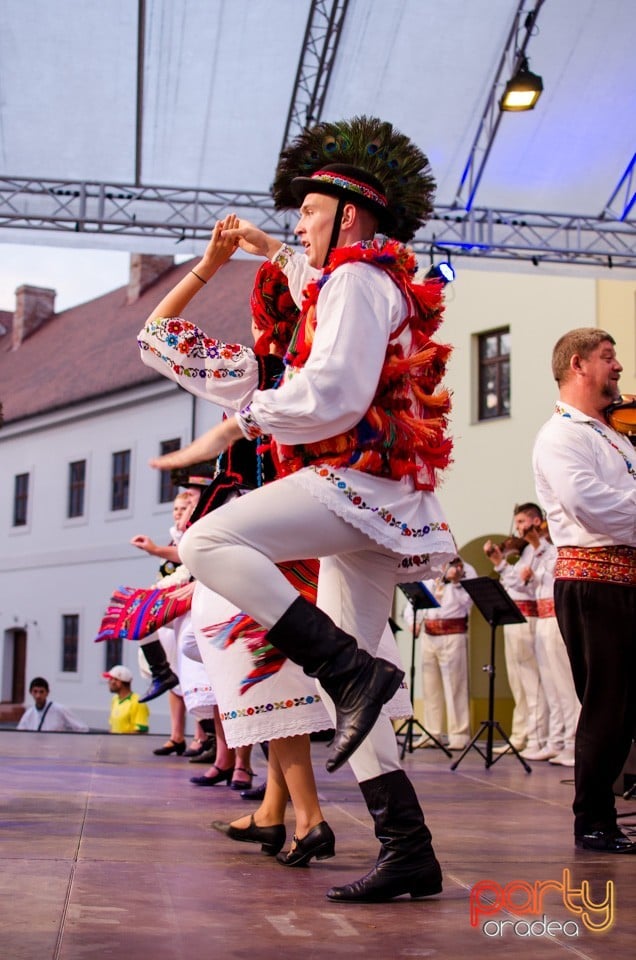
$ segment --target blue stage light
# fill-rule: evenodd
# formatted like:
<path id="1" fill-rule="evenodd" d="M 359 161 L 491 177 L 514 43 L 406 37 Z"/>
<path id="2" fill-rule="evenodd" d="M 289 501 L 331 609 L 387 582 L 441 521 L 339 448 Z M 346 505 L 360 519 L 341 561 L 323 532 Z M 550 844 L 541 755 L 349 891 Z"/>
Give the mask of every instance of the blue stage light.
<path id="1" fill-rule="evenodd" d="M 425 279 L 440 279 L 445 285 L 455 280 L 455 271 L 450 262 L 448 261 L 442 261 L 436 265 L 432 264 L 425 276 Z"/>

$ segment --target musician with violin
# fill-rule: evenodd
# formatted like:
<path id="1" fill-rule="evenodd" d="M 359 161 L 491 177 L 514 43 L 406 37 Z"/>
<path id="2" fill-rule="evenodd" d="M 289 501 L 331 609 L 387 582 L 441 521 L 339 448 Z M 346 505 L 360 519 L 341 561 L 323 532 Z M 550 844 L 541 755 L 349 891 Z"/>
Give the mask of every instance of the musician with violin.
<path id="1" fill-rule="evenodd" d="M 421 658 L 424 732 L 415 747 L 433 747 L 441 740 L 445 716 L 448 750 L 464 750 L 470 739 L 469 680 L 468 673 L 468 620 L 473 601 L 461 584 L 463 580 L 477 577 L 476 569 L 457 555 L 444 568 L 441 576 L 421 581 L 438 602 L 438 606 L 416 611 L 408 604 L 403 615 L 404 621 L 411 629 L 415 618 L 417 636 L 421 636 Z"/>
<path id="2" fill-rule="evenodd" d="M 622 368 L 615 351 L 615 341 L 608 332 L 595 328 L 578 328 L 563 335 L 553 349 L 552 368 L 560 393 L 554 414 L 540 430 L 534 445 L 533 462 L 537 494 L 546 512 L 551 537 L 558 551 L 555 573 L 555 607 L 560 629 L 566 644 L 581 708 L 575 743 L 574 837 L 577 847 L 612 854 L 636 854 L 636 843 L 618 828 L 613 786 L 630 752 L 636 722 L 636 459 L 628 433 L 615 428 L 626 420 L 628 407 L 622 404 L 618 385 Z"/>
<path id="3" fill-rule="evenodd" d="M 508 680 L 514 703 L 509 741 L 527 760 L 546 761 L 557 752 L 547 750 L 548 708 L 540 674 L 536 650 L 536 633 L 537 611 L 535 582 L 531 579 L 519 577 L 519 570 L 531 567 L 535 549 L 527 540 L 520 536 L 507 537 L 500 545 L 488 539 L 483 545 L 484 552 L 491 561 L 503 587 L 526 619 L 521 623 L 505 624 L 503 628 L 505 661 Z M 508 752 L 508 743 L 504 742 L 492 751 L 497 754 Z M 516 526 L 518 507 L 514 512 L 514 521 Z"/>

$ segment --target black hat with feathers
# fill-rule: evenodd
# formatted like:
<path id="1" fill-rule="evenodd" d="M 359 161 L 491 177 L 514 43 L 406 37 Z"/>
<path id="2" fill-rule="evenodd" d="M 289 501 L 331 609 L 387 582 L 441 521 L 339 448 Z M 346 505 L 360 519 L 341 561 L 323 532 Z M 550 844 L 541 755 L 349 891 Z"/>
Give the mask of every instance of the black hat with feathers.
<path id="1" fill-rule="evenodd" d="M 401 242 L 408 242 L 432 213 L 435 184 L 426 155 L 410 140 L 388 123 L 377 118 L 362 116 L 339 122 L 321 122 L 305 130 L 281 153 L 272 189 L 275 204 L 278 209 L 296 208 L 308 192 L 325 193 L 354 203 L 372 211 L 378 218 L 379 228 Z"/>

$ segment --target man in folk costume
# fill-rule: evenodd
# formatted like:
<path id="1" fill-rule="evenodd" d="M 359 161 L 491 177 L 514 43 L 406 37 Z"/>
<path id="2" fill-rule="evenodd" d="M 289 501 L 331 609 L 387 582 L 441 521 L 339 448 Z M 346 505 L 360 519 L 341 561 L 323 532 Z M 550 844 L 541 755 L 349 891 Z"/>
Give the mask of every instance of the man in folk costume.
<path id="1" fill-rule="evenodd" d="M 271 258 L 284 270 L 302 315 L 286 356 L 285 372 L 277 389 L 258 390 L 256 383 L 243 385 L 246 402 L 227 423 L 225 440 L 270 434 L 280 479 L 228 504 L 193 526 L 181 540 L 180 556 L 195 576 L 267 627 L 269 641 L 316 679 L 333 703 L 336 732 L 327 766 L 330 772 L 349 759 L 374 822 L 381 849 L 375 867 L 360 880 L 328 891 L 331 901 L 381 902 L 401 895 L 428 896 L 442 891 L 441 872 L 415 791 L 400 765 L 395 735 L 382 706 L 398 689 L 404 672 L 374 655 L 388 617 L 396 583 L 438 575 L 458 551 L 434 491 L 437 470 L 449 463 L 451 443 L 445 432 L 450 397 L 438 388 L 450 349 L 430 340 L 441 319 L 441 283 L 415 284 L 416 258 L 403 246 L 430 212 L 433 181 L 424 154 L 388 123 L 364 117 L 347 122 L 319 124 L 301 135 L 281 156 L 273 189 L 278 207 L 302 206 L 296 232 L 306 252 L 302 256 L 244 221 L 228 232 L 246 251 Z M 279 561 L 321 557 L 317 607 L 303 599 L 274 565 Z M 379 229 L 399 240 L 374 237 Z"/>
<path id="2" fill-rule="evenodd" d="M 562 335 L 552 352 L 552 371 L 560 392 L 554 413 L 538 432 L 532 453 L 536 488 L 558 554 L 554 570 L 554 595 L 556 616 L 567 650 L 581 707 L 575 738 L 574 838 L 576 846 L 603 854 L 636 854 L 636 841 L 618 828 L 614 785 L 630 752 L 636 724 L 636 658 L 634 626 L 636 619 L 636 472 L 631 441 L 614 428 L 609 408 L 620 398 L 619 381 L 623 368 L 617 357 L 614 338 L 600 328 L 575 328 Z"/>

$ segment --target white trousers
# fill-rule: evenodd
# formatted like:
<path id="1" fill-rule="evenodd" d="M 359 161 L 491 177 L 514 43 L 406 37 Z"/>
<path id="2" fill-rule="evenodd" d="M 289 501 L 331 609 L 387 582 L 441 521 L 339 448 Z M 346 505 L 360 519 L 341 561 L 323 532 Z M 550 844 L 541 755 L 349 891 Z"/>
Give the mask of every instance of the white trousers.
<path id="1" fill-rule="evenodd" d="M 565 750 L 573 752 L 576 729 L 581 706 L 576 693 L 567 649 L 559 629 L 556 616 L 537 619 L 537 638 L 541 643 L 553 685 L 553 695 L 559 705 L 563 726 L 562 737 Z"/>
<path id="2" fill-rule="evenodd" d="M 547 730 L 545 738 L 546 744 L 551 750 L 560 753 L 564 747 L 564 733 L 565 725 L 561 702 L 557 692 L 556 678 L 553 673 L 548 650 L 546 645 L 547 633 L 543 627 L 544 618 L 537 618 L 535 622 L 535 652 L 541 683 L 545 698 L 547 713 Z"/>
<path id="3" fill-rule="evenodd" d="M 467 634 L 432 636 L 421 631 L 421 650 L 423 713 L 424 728 L 438 740 L 442 734 L 445 711 L 449 746 L 453 748 L 462 748 L 468 743 L 470 732 L 468 681 Z"/>
<path id="4" fill-rule="evenodd" d="M 321 559 L 317 604 L 346 632 L 354 636 L 361 648 L 375 655 L 390 612 L 395 586 L 400 578 L 399 556 L 382 547 L 359 530 L 333 513 L 288 476 L 226 504 L 195 523 L 185 534 L 179 546 L 180 557 L 196 579 L 223 596 L 269 629 L 278 621 L 299 595 L 276 566 L 276 562 L 317 557 Z M 389 717 L 383 713 L 371 732 L 349 761 L 359 783 L 400 768 L 396 738 Z M 333 717 L 333 706 L 325 694 L 325 705 Z"/>
<path id="5" fill-rule="evenodd" d="M 184 646 L 192 643 L 197 644 L 190 612 L 174 621 L 179 654 L 178 665 L 179 684 L 187 712 L 197 720 L 214 718 L 214 708 L 217 702 L 212 683 L 202 662 L 198 660 L 194 660 L 184 654 Z"/>
<path id="6" fill-rule="evenodd" d="M 514 699 L 514 706 L 510 739 L 515 746 L 526 746 L 535 749 L 545 742 L 547 735 L 548 717 L 546 700 L 541 681 L 535 648 L 535 630 L 536 618 L 531 617 L 524 623 L 504 625 L 504 637 L 505 659 L 509 685 Z"/>

